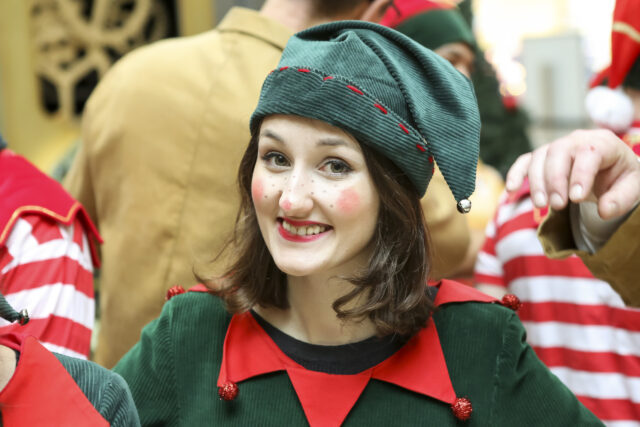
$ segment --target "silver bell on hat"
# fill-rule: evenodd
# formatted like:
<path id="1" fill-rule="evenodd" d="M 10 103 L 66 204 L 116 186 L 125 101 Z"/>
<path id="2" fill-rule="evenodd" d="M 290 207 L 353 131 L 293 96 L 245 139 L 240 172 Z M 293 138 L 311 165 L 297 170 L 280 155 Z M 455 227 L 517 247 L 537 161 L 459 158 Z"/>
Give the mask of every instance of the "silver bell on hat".
<path id="1" fill-rule="evenodd" d="M 472 204 L 470 200 L 466 199 L 461 199 L 457 204 L 457 208 L 460 213 L 465 214 L 470 212 Z"/>

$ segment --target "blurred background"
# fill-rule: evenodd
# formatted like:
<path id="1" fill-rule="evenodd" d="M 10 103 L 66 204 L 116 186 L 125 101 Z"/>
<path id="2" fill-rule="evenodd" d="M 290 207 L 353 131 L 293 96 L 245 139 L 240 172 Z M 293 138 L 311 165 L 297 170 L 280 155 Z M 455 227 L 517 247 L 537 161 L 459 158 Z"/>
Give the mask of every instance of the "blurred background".
<path id="1" fill-rule="evenodd" d="M 163 38 L 190 35 L 209 30 L 233 5 L 260 8 L 260 0 L 3 0 L 0 4 L 0 130 L 12 149 L 28 158 L 44 171 L 58 177 L 62 176 L 80 132 L 80 121 L 84 103 L 99 80 L 115 61 L 130 50 Z M 607 65 L 610 57 L 610 31 L 614 0 L 465 0 L 457 3 L 471 24 L 480 45 L 473 78 L 483 116 L 482 159 L 504 173 L 512 160 L 530 144 L 536 146 L 576 128 L 590 126 L 584 108 L 584 101 L 590 77 Z"/>

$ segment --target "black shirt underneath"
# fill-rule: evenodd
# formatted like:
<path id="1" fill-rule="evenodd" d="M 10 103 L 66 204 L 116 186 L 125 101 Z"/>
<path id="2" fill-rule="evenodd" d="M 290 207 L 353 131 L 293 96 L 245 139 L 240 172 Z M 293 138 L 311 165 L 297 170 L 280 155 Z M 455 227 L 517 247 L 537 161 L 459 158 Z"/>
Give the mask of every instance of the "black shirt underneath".
<path id="1" fill-rule="evenodd" d="M 279 348 L 290 358 L 308 370 L 331 374 L 348 375 L 360 373 L 380 363 L 398 351 L 407 341 L 407 337 L 395 335 L 389 335 L 381 338 L 373 337 L 354 343 L 332 346 L 311 344 L 296 339 L 284 333 L 259 316 L 255 311 L 251 310 L 251 314 Z"/>

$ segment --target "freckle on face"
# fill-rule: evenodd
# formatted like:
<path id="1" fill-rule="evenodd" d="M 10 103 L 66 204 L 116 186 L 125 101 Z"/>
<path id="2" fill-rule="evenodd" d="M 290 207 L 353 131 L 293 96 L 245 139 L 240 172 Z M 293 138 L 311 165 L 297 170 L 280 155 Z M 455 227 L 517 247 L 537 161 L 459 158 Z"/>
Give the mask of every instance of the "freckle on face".
<path id="1" fill-rule="evenodd" d="M 252 196 L 254 200 L 258 200 L 258 199 L 262 198 L 264 192 L 263 185 L 262 181 L 255 179 L 252 182 Z"/>
<path id="2" fill-rule="evenodd" d="M 344 213 L 349 213 L 355 210 L 359 206 L 360 200 L 359 194 L 353 189 L 349 188 L 341 191 L 340 195 L 337 201 L 338 208 Z"/>

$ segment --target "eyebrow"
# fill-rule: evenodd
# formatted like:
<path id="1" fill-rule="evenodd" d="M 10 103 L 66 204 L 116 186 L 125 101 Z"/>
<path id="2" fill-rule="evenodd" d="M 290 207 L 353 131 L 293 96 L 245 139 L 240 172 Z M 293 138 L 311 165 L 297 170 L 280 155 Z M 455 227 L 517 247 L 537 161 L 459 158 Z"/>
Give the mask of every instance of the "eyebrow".
<path id="1" fill-rule="evenodd" d="M 348 146 L 348 144 L 343 140 L 339 138 L 324 138 L 320 140 L 319 140 L 316 145 L 321 146 Z"/>
<path id="2" fill-rule="evenodd" d="M 343 139 L 335 137 L 330 137 L 326 138 L 322 138 L 315 144 L 318 146 L 349 146 Z M 281 143 L 285 143 L 282 137 L 281 137 L 269 129 L 266 129 L 260 133 L 260 137 L 266 137 L 272 139 L 277 142 Z"/>

